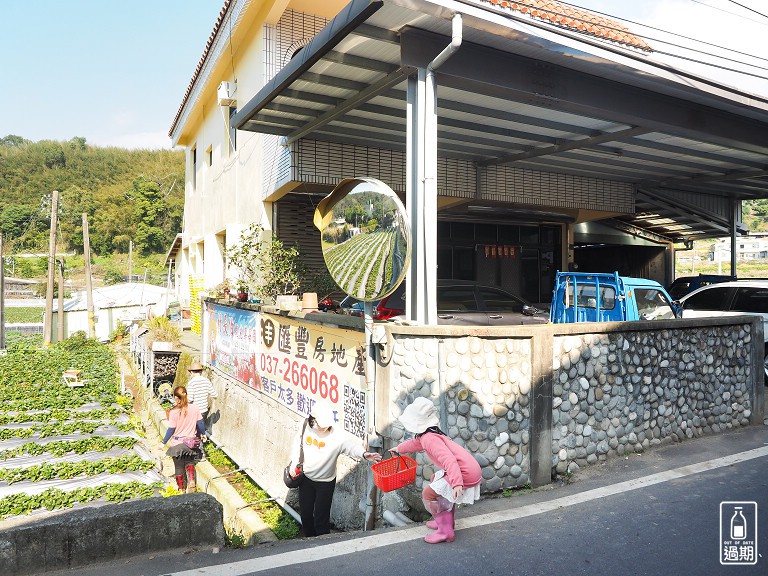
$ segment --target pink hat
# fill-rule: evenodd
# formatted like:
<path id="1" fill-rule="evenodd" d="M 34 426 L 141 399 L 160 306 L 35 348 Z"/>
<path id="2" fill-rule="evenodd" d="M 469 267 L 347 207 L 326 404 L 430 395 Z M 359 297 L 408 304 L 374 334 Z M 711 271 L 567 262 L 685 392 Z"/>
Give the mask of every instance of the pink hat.
<path id="1" fill-rule="evenodd" d="M 410 405 L 406 407 L 399 419 L 403 426 L 410 432 L 418 434 L 422 433 L 429 428 L 435 426 L 439 426 L 439 419 L 432 401 L 424 397 L 418 397 Z"/>

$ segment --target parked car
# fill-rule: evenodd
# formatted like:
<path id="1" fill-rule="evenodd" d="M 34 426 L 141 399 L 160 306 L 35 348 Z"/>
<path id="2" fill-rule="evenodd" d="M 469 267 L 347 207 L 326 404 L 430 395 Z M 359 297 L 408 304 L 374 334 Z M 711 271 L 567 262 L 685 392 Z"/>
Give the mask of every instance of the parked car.
<path id="1" fill-rule="evenodd" d="M 360 317 L 364 316 L 364 309 L 365 303 L 351 296 L 347 296 L 340 302 L 339 308 L 340 312 L 344 314 Z M 373 303 L 374 308 L 378 304 L 378 300 Z"/>
<path id="2" fill-rule="evenodd" d="M 735 280 L 735 277 L 730 275 L 700 274 L 696 276 L 685 276 L 677 278 L 670 285 L 667 290 L 669 294 L 674 300 L 678 300 L 687 294 L 701 287 L 706 286 L 711 284 Z"/>
<path id="3" fill-rule="evenodd" d="M 437 280 L 437 321 L 439 325 L 465 325 L 484 326 L 530 324 L 542 324 L 548 322 L 547 311 L 536 308 L 521 298 L 498 287 L 481 285 L 471 281 L 453 280 Z M 374 310 L 374 320 L 388 320 L 405 314 L 405 283 L 402 283 L 391 295 L 381 300 Z"/>
<path id="4" fill-rule="evenodd" d="M 323 312 L 339 312 L 340 303 L 346 296 L 346 294 L 342 292 L 333 292 L 323 296 L 318 302 L 318 309 Z"/>
<path id="5" fill-rule="evenodd" d="M 555 285 L 550 311 L 550 322 L 557 323 L 653 320 L 664 320 L 676 318 L 679 314 L 676 305 L 663 287 L 656 281 L 640 278 L 621 276 L 617 273 L 608 273 L 558 272 L 555 279 Z"/>
<path id="6" fill-rule="evenodd" d="M 680 301 L 683 318 L 742 315 L 756 315 L 762 317 L 764 328 L 764 371 L 768 378 L 768 280 L 735 280 L 705 286 L 683 297 Z"/>

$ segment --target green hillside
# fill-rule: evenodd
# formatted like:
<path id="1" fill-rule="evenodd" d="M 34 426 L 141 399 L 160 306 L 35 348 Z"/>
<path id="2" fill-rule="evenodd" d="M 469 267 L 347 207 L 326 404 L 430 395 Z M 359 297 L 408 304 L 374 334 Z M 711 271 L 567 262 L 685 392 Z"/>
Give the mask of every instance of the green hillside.
<path id="1" fill-rule="evenodd" d="M 87 145 L 85 138 L 77 137 L 65 142 L 47 140 L 32 142 L 19 136 L 10 135 L 0 139 L 0 231 L 3 235 L 4 253 L 47 252 L 50 226 L 50 197 L 54 190 L 59 190 L 59 214 L 58 251 L 83 252 L 82 214 L 87 213 L 92 251 L 95 255 L 107 256 L 128 251 L 129 241 L 133 241 L 136 255 L 164 254 L 182 226 L 184 195 L 184 155 L 182 151 L 158 150 L 135 150 Z"/>

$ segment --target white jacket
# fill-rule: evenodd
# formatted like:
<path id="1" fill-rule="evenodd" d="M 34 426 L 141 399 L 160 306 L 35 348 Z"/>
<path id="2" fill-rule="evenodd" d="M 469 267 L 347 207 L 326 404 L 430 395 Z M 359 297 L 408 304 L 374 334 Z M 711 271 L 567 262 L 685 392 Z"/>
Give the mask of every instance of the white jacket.
<path id="1" fill-rule="evenodd" d="M 294 441 L 291 453 L 291 470 L 295 469 L 299 459 L 300 442 L 303 442 L 304 450 L 304 456 L 303 469 L 306 476 L 311 480 L 324 482 L 334 480 L 337 473 L 337 459 L 342 452 L 355 459 L 362 459 L 364 452 L 362 442 L 341 430 L 332 427 L 328 432 L 320 432 L 315 428 L 307 426 L 304 432 L 304 439 L 301 438 L 301 427 Z"/>

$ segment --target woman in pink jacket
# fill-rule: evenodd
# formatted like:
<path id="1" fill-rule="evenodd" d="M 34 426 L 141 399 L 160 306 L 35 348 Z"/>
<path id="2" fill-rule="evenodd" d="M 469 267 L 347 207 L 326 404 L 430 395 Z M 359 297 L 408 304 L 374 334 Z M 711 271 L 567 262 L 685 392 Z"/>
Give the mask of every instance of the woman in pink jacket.
<path id="1" fill-rule="evenodd" d="M 424 538 L 427 543 L 452 542 L 454 539 L 454 516 L 456 504 L 471 504 L 479 498 L 482 477 L 480 465 L 468 451 L 445 435 L 439 428 L 439 421 L 433 402 L 427 398 L 419 397 L 405 409 L 399 419 L 407 431 L 415 433 L 415 438 L 403 442 L 391 451 L 398 453 L 414 452 L 423 450 L 438 468 L 430 484 L 424 486 L 422 497 L 426 510 L 433 515 L 434 521 L 427 522 L 428 527 L 437 530 Z"/>

